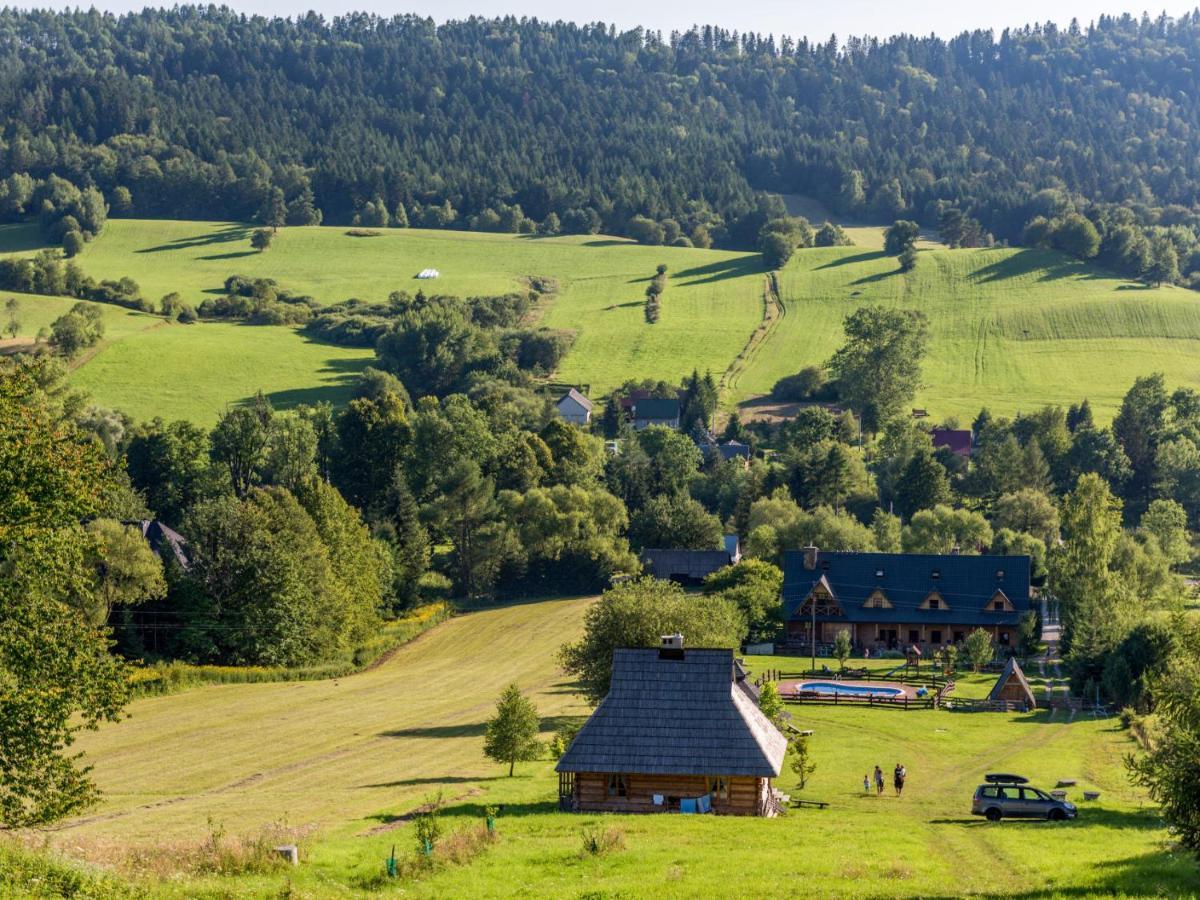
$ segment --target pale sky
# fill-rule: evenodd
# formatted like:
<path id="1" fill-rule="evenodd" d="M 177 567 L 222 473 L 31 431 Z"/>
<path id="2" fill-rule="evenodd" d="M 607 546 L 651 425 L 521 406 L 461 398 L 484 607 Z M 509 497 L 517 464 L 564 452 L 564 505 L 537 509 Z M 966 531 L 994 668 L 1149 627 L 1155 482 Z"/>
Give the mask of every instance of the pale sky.
<path id="1" fill-rule="evenodd" d="M 1178 15 L 1191 10 L 1198 3 L 1157 0 L 1160 5 L 1147 7 L 1144 0 L 1100 0 L 1012 0 L 996 3 L 973 3 L 950 0 L 913 0 L 906 2 L 871 0 L 663 0 L 606 0 L 598 3 L 579 0 L 310 0 L 298 3 L 281 0 L 225 0 L 238 11 L 268 15 L 294 16 L 312 9 L 329 17 L 351 11 L 368 11 L 383 15 L 414 13 L 432 17 L 439 22 L 475 15 L 489 16 L 510 15 L 587 22 L 603 21 L 624 29 L 639 25 L 665 32 L 685 30 L 693 24 L 711 24 L 744 31 L 826 40 L 832 32 L 843 38 L 850 35 L 889 36 L 901 32 L 952 36 L 964 30 L 989 27 L 995 29 L 1051 20 L 1065 27 L 1074 16 L 1084 25 L 1101 14 L 1141 13 Z M 119 12 L 151 5 L 171 5 L 122 0 L 92 0 L 98 8 Z M 53 6 L 58 4 L 36 2 L 17 5 Z"/>

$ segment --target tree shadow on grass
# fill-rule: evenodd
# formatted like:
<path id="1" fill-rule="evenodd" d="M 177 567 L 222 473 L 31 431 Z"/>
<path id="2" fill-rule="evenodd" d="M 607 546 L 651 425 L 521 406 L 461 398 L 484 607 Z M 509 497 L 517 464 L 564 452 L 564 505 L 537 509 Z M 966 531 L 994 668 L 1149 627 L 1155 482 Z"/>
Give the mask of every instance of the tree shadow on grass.
<path id="1" fill-rule="evenodd" d="M 491 775 L 489 776 L 435 776 L 406 779 L 382 783 L 359 785 L 358 789 L 367 789 L 394 788 L 429 785 L 470 784 L 481 782 L 500 780 L 507 775 Z M 383 818 L 379 816 L 373 816 L 369 818 Z"/>
<path id="2" fill-rule="evenodd" d="M 1025 249 L 981 268 L 970 276 L 976 283 L 988 283 L 1038 274 L 1038 281 L 1052 281 L 1072 277 L 1095 280 L 1100 280 L 1112 277 L 1054 251 L 1031 249 Z"/>
<path id="3" fill-rule="evenodd" d="M 629 240 L 615 239 L 596 239 L 598 240 L 586 241 L 581 246 L 590 247 L 632 246 L 636 246 L 636 243 Z"/>
<path id="4" fill-rule="evenodd" d="M 904 273 L 902 268 L 897 267 L 896 269 L 890 271 L 864 276 L 850 283 L 857 285 L 876 283 Z"/>
<path id="5" fill-rule="evenodd" d="M 1038 898 L 1089 897 L 1104 896 L 1151 896 L 1192 897 L 1200 896 L 1200 873 L 1186 855 L 1158 852 L 1120 859 L 1096 861 L 1092 866 L 1098 877 L 1093 882 L 1077 885 L 1065 885 L 1058 881 L 1045 887 L 1022 891 L 1008 887 L 996 893 L 972 895 L 991 900 L 1034 900 Z"/>
<path id="6" fill-rule="evenodd" d="M 681 270 L 675 273 L 667 272 L 670 279 L 679 279 L 678 283 L 685 286 L 712 283 L 733 278 L 766 272 L 760 255 L 752 254 Z"/>
<path id="7" fill-rule="evenodd" d="M 423 726 L 398 729 L 380 732 L 378 736 L 396 738 L 428 738 L 439 739 L 459 737 L 480 737 L 486 732 L 486 722 L 477 722 L 458 725 L 436 726 Z"/>
<path id="8" fill-rule="evenodd" d="M 241 225 L 231 225 L 216 231 L 212 231 L 197 235 L 180 238 L 158 245 L 139 249 L 134 252 L 141 254 L 190 249 L 215 244 L 226 243 L 248 239 L 250 232 L 250 227 Z M 203 257 L 207 258 L 222 258 L 220 257 Z"/>
<path id="9" fill-rule="evenodd" d="M 198 259 L 205 260 L 223 260 L 234 259 L 257 255 L 259 251 L 251 249 L 249 250 L 202 256 Z"/>
<path id="10" fill-rule="evenodd" d="M 837 258 L 816 268 L 818 270 L 836 268 L 842 266 L 866 262 L 871 260 L 880 259 L 887 255 L 881 250 L 879 251 L 870 251 Z"/>
<path id="11" fill-rule="evenodd" d="M 505 818 L 515 818 L 533 815 L 543 815 L 555 813 L 558 809 L 557 800 L 545 800 L 547 801 L 494 804 L 497 808 L 498 828 Z M 441 814 L 447 816 L 475 818 L 483 818 L 490 804 L 466 802 L 442 807 Z"/>
<path id="12" fill-rule="evenodd" d="M 15 223 L 0 225 L 0 251 L 14 253 L 56 248 L 54 244 L 45 239 L 39 227 L 32 223 Z"/>

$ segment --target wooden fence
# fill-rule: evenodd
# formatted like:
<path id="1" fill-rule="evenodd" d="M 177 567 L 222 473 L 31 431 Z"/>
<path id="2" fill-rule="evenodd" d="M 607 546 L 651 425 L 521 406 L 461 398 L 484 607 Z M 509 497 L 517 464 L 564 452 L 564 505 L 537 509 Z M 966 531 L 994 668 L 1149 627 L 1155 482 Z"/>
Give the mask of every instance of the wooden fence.
<path id="1" fill-rule="evenodd" d="M 946 699 L 943 707 L 951 711 L 974 712 L 1028 712 L 1028 705 L 1022 701 L 975 699 L 959 697 Z"/>
<path id="2" fill-rule="evenodd" d="M 872 694 L 828 693 L 813 691 L 795 691 L 781 694 L 781 699 L 788 702 L 813 705 L 851 706 L 860 707 L 864 706 L 906 710 L 915 709 L 935 709 L 945 703 L 948 694 L 954 690 L 954 682 L 947 682 L 939 690 L 924 697 L 911 697 L 907 694 L 899 697 Z"/>

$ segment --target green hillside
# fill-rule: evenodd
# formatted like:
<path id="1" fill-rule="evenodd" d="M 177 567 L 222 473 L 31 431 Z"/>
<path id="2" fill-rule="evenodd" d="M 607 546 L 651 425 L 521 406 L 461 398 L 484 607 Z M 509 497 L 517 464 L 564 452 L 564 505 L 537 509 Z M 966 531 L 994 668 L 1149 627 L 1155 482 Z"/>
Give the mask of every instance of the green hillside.
<path id="1" fill-rule="evenodd" d="M 436 291 L 466 296 L 517 290 L 529 276 L 550 276 L 560 287 L 538 310 L 543 325 L 574 330 L 578 338 L 556 378 L 589 386 L 599 396 L 629 377 L 679 378 L 694 368 L 720 375 L 733 363 L 762 319 L 764 277 L 755 254 L 644 246 L 605 237 L 538 237 L 392 228 L 370 238 L 350 238 L 342 228 L 286 228 L 265 254 L 249 251 L 247 227 L 216 223 L 114 220 L 79 260 L 94 278 L 133 277 L 151 299 L 173 290 L 194 302 L 217 293 L 230 273 L 272 277 L 286 287 L 331 303 L 352 296 L 377 301 L 396 289 Z M 852 247 L 799 250 L 780 276 L 785 314 L 729 385 L 728 404 L 767 394 L 778 378 L 829 358 L 841 341 L 841 320 L 859 304 L 877 302 L 923 309 L 930 319 L 932 340 L 918 403 L 936 416 L 973 417 L 982 405 L 1007 415 L 1049 403 L 1067 404 L 1087 396 L 1101 419 L 1109 418 L 1136 375 L 1163 370 L 1171 383 L 1200 386 L 1200 294 L 1176 288 L 1149 289 L 1048 251 L 924 249 L 916 270 L 903 275 L 879 250 Z M 101 402 L 141 417 L 157 414 L 211 421 L 222 407 L 264 389 L 278 404 L 344 397 L 347 381 L 372 352 L 313 344 L 291 329 L 211 323 L 186 328 L 160 325 L 160 319 L 110 309 L 107 344 L 84 360 L 74 378 Z M 659 323 L 648 326 L 643 317 L 643 290 L 660 261 L 670 274 Z M 10 253 L 29 253 L 38 243 L 27 226 L 0 226 L 0 246 Z M 33 335 L 70 302 L 26 300 L 23 307 L 49 302 L 40 312 L 23 314 L 23 333 Z M 418 281 L 412 276 L 426 266 L 441 270 L 436 282 Z"/>
<path id="2" fill-rule="evenodd" d="M 167 419 L 184 418 L 209 426 L 226 406 L 247 400 L 261 389 L 278 409 L 321 401 L 340 403 L 347 399 L 355 375 L 374 357 L 370 349 L 348 348 L 313 342 L 292 328 L 211 322 L 187 326 L 169 322 L 160 317 L 105 304 L 94 304 L 103 310 L 105 329 L 104 339 L 71 363 L 73 384 L 87 391 L 96 404 L 125 411 L 138 420 L 160 415 Z M 39 332 L 78 301 L 66 298 L 17 295 L 20 328 L 17 341 L 3 344 L 28 345 Z"/>
<path id="3" fill-rule="evenodd" d="M 77 261 L 95 279 L 133 277 L 151 300 L 175 290 L 193 304 L 220 292 L 223 281 L 232 274 L 275 278 L 284 287 L 330 304 L 351 297 L 380 301 L 396 290 L 436 292 L 462 296 L 492 294 L 521 289 L 530 275 L 555 278 L 560 289 L 542 309 L 543 325 L 578 331 L 578 340 L 559 377 L 605 391 L 629 377 L 678 379 L 695 368 L 719 375 L 742 348 L 762 316 L 763 277 L 756 254 L 639 245 L 626 240 L 595 236 L 547 238 L 452 231 L 384 229 L 375 237 L 350 237 L 342 227 L 282 228 L 270 250 L 260 254 L 249 249 L 249 227 L 225 223 L 113 220 Z M 126 395 L 109 378 L 127 362 L 182 353 L 181 362 L 203 386 L 214 380 L 213 394 L 233 401 L 245 393 L 221 387 L 222 361 L 209 367 L 211 341 L 198 346 L 179 342 L 136 352 L 88 382 L 106 396 Z M 658 324 L 648 326 L 643 315 L 644 290 L 659 263 L 667 264 L 670 278 Z M 26 255 L 39 245 L 30 226 L 0 226 L 0 250 Z M 296 372 L 319 354 L 309 352 L 283 364 Z M 441 271 L 437 281 L 417 281 L 416 272 L 431 267 Z"/>
<path id="4" fill-rule="evenodd" d="M 1164 371 L 1169 383 L 1200 386 L 1200 294 L 1175 287 L 1152 288 L 1119 279 L 1050 251 L 1007 249 L 983 250 L 922 250 L 914 272 L 899 273 L 894 257 L 854 247 L 799 250 L 780 276 L 786 314 L 736 383 L 735 400 L 766 393 L 778 378 L 827 359 L 840 344 L 842 319 L 859 305 L 874 302 L 923 310 L 930 320 L 931 346 L 924 368 L 925 385 L 916 402 L 937 416 L 957 416 L 966 423 L 986 404 L 993 412 L 1010 414 L 1049 403 L 1069 404 L 1087 396 L 1099 418 L 1108 419 L 1137 375 Z"/>
<path id="5" fill-rule="evenodd" d="M 318 682 L 213 686 L 133 703 L 128 720 L 82 736 L 79 744 L 106 795 L 98 808 L 50 833 L 48 842 L 73 856 L 163 873 L 179 869 L 215 826 L 236 837 L 282 821 L 302 836 L 302 866 L 288 873 L 234 878 L 177 876 L 153 883 L 156 896 L 275 896 L 287 878 L 301 897 L 378 896 L 377 878 L 393 845 L 400 857 L 412 856 L 415 838 L 407 813 L 441 790 L 447 830 L 479 826 L 485 804 L 502 804 L 498 842 L 465 863 L 401 886 L 406 896 L 643 896 L 649 884 L 663 897 L 713 895 L 715 852 L 722 859 L 724 893 L 747 896 L 945 896 L 950 894 L 1143 893 L 1151 883 L 1161 895 L 1186 896 L 1200 890 L 1194 865 L 1164 849 L 1167 833 L 1142 793 L 1130 786 L 1121 759 L 1134 745 L 1112 722 L 1045 714 L 967 714 L 792 706 L 797 726 L 811 729 L 816 771 L 803 795 L 832 803 L 828 810 L 799 810 L 775 820 L 672 816 L 576 816 L 556 811 L 557 780 L 550 758 L 518 765 L 516 778 L 482 756 L 483 728 L 501 688 L 513 679 L 536 701 L 547 733 L 566 717 L 587 712 L 555 665 L 555 649 L 578 634 L 588 600 L 551 600 L 473 612 L 439 626 L 363 675 Z M 1102 794 L 1074 824 L 986 823 L 967 815 L 971 793 L 983 771 L 1012 767 L 1046 786 L 1066 777 Z M 861 777 L 877 763 L 888 771 L 899 760 L 910 770 L 904 798 L 863 796 Z M 580 829 L 589 819 L 623 831 L 626 849 L 600 858 L 580 857 Z M 963 673 L 960 692 L 978 697 L 993 679 Z M 790 792 L 796 778 L 788 771 L 778 784 Z"/>

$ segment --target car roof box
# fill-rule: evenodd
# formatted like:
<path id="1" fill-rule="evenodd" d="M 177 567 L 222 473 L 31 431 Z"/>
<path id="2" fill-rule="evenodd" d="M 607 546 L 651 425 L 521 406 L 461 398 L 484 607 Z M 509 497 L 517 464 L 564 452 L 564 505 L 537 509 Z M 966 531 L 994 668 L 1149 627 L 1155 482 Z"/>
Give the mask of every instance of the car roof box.
<path id="1" fill-rule="evenodd" d="M 1029 779 L 1018 775 L 1002 773 L 990 773 L 985 775 L 985 779 L 988 783 L 995 784 L 1024 784 L 1028 783 Z"/>

